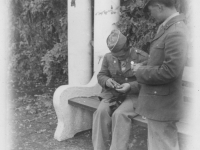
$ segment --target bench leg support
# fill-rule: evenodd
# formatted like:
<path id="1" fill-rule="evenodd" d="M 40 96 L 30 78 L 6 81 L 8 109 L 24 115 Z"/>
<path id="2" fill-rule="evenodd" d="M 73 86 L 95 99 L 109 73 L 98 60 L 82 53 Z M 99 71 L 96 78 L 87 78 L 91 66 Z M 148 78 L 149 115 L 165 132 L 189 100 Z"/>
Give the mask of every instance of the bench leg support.
<path id="1" fill-rule="evenodd" d="M 62 94 L 65 88 L 61 86 L 61 87 L 58 88 L 54 94 L 54 97 L 53 101 L 55 110 L 57 115 L 58 122 L 57 127 L 55 132 L 54 137 L 56 140 L 61 141 L 71 138 L 77 133 L 82 131 L 87 130 L 92 128 L 92 120 L 93 112 L 77 107 L 72 106 L 68 104 L 68 98 L 69 100 L 71 96 L 70 95 Z M 70 94 L 70 90 L 68 90 L 69 92 Z"/>

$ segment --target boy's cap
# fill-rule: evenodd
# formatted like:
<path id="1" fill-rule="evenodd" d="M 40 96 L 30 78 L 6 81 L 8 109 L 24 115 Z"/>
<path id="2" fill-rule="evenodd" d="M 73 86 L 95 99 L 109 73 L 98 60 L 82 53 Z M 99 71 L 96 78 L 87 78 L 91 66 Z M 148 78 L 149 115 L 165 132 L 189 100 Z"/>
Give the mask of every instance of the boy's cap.
<path id="1" fill-rule="evenodd" d="M 124 47 L 125 43 L 126 45 L 127 40 L 126 36 L 123 35 L 120 31 L 115 29 L 116 30 L 112 30 L 111 34 L 108 36 L 107 41 L 107 45 L 111 52 L 114 53 L 121 51 Z"/>

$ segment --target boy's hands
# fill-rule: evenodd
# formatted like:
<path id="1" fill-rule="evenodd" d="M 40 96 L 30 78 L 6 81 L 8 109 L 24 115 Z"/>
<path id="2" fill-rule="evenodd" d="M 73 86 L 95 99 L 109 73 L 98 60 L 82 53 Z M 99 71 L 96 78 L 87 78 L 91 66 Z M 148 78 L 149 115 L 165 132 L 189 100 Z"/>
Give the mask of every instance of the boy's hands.
<path id="1" fill-rule="evenodd" d="M 106 82 L 106 86 L 110 88 L 112 88 L 121 93 L 127 93 L 131 88 L 130 84 L 128 83 L 124 83 L 120 85 L 120 84 L 115 81 L 111 78 L 109 78 Z"/>
<path id="2" fill-rule="evenodd" d="M 115 81 L 111 78 L 109 78 L 106 82 L 106 86 L 110 88 L 115 88 L 115 89 L 119 86 L 121 85 Z"/>
<path id="3" fill-rule="evenodd" d="M 126 92 L 130 91 L 131 87 L 129 83 L 124 83 L 120 85 L 119 85 L 117 89 L 116 87 L 116 91 L 120 92 L 121 93 L 128 93 Z"/>

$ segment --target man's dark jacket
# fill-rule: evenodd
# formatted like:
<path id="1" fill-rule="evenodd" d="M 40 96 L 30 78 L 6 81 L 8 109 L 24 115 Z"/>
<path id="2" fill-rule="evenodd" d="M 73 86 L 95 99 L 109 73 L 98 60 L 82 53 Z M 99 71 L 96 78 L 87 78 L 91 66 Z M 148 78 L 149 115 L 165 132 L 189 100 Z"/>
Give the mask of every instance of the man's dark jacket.
<path id="1" fill-rule="evenodd" d="M 149 58 L 146 66 L 140 67 L 136 73 L 136 77 L 138 82 L 142 84 L 140 92 L 138 99 L 138 105 L 136 109 L 136 112 L 150 119 L 163 121 L 174 120 L 179 120 L 181 116 L 182 112 L 182 78 L 184 67 L 186 63 L 187 53 L 188 49 L 187 32 L 187 28 L 184 22 L 185 18 L 183 15 L 178 15 L 170 20 L 165 24 L 164 28 L 159 31 L 155 36 L 150 45 Z"/>

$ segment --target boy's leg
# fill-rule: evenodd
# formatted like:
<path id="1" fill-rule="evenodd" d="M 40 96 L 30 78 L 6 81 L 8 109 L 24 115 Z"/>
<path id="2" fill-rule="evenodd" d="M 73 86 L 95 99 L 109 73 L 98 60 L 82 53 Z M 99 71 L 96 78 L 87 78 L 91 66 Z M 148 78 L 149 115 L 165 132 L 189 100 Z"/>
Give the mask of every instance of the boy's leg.
<path id="1" fill-rule="evenodd" d="M 129 97 L 127 97 L 123 103 L 116 109 L 112 116 L 112 141 L 111 145 L 110 150 L 127 150 L 128 143 L 130 134 L 131 126 L 132 122 L 129 116 L 131 116 L 133 117 L 137 115 L 134 111 L 133 106 L 134 105 L 133 102 L 134 101 L 133 98 Z"/>
<path id="2" fill-rule="evenodd" d="M 103 99 L 99 105 L 96 111 L 94 112 L 93 117 L 92 137 L 92 139 L 94 150 L 106 150 L 106 148 L 110 139 L 111 127 L 111 116 L 110 118 L 111 112 L 108 101 L 107 103 L 106 100 L 107 99 Z"/>

